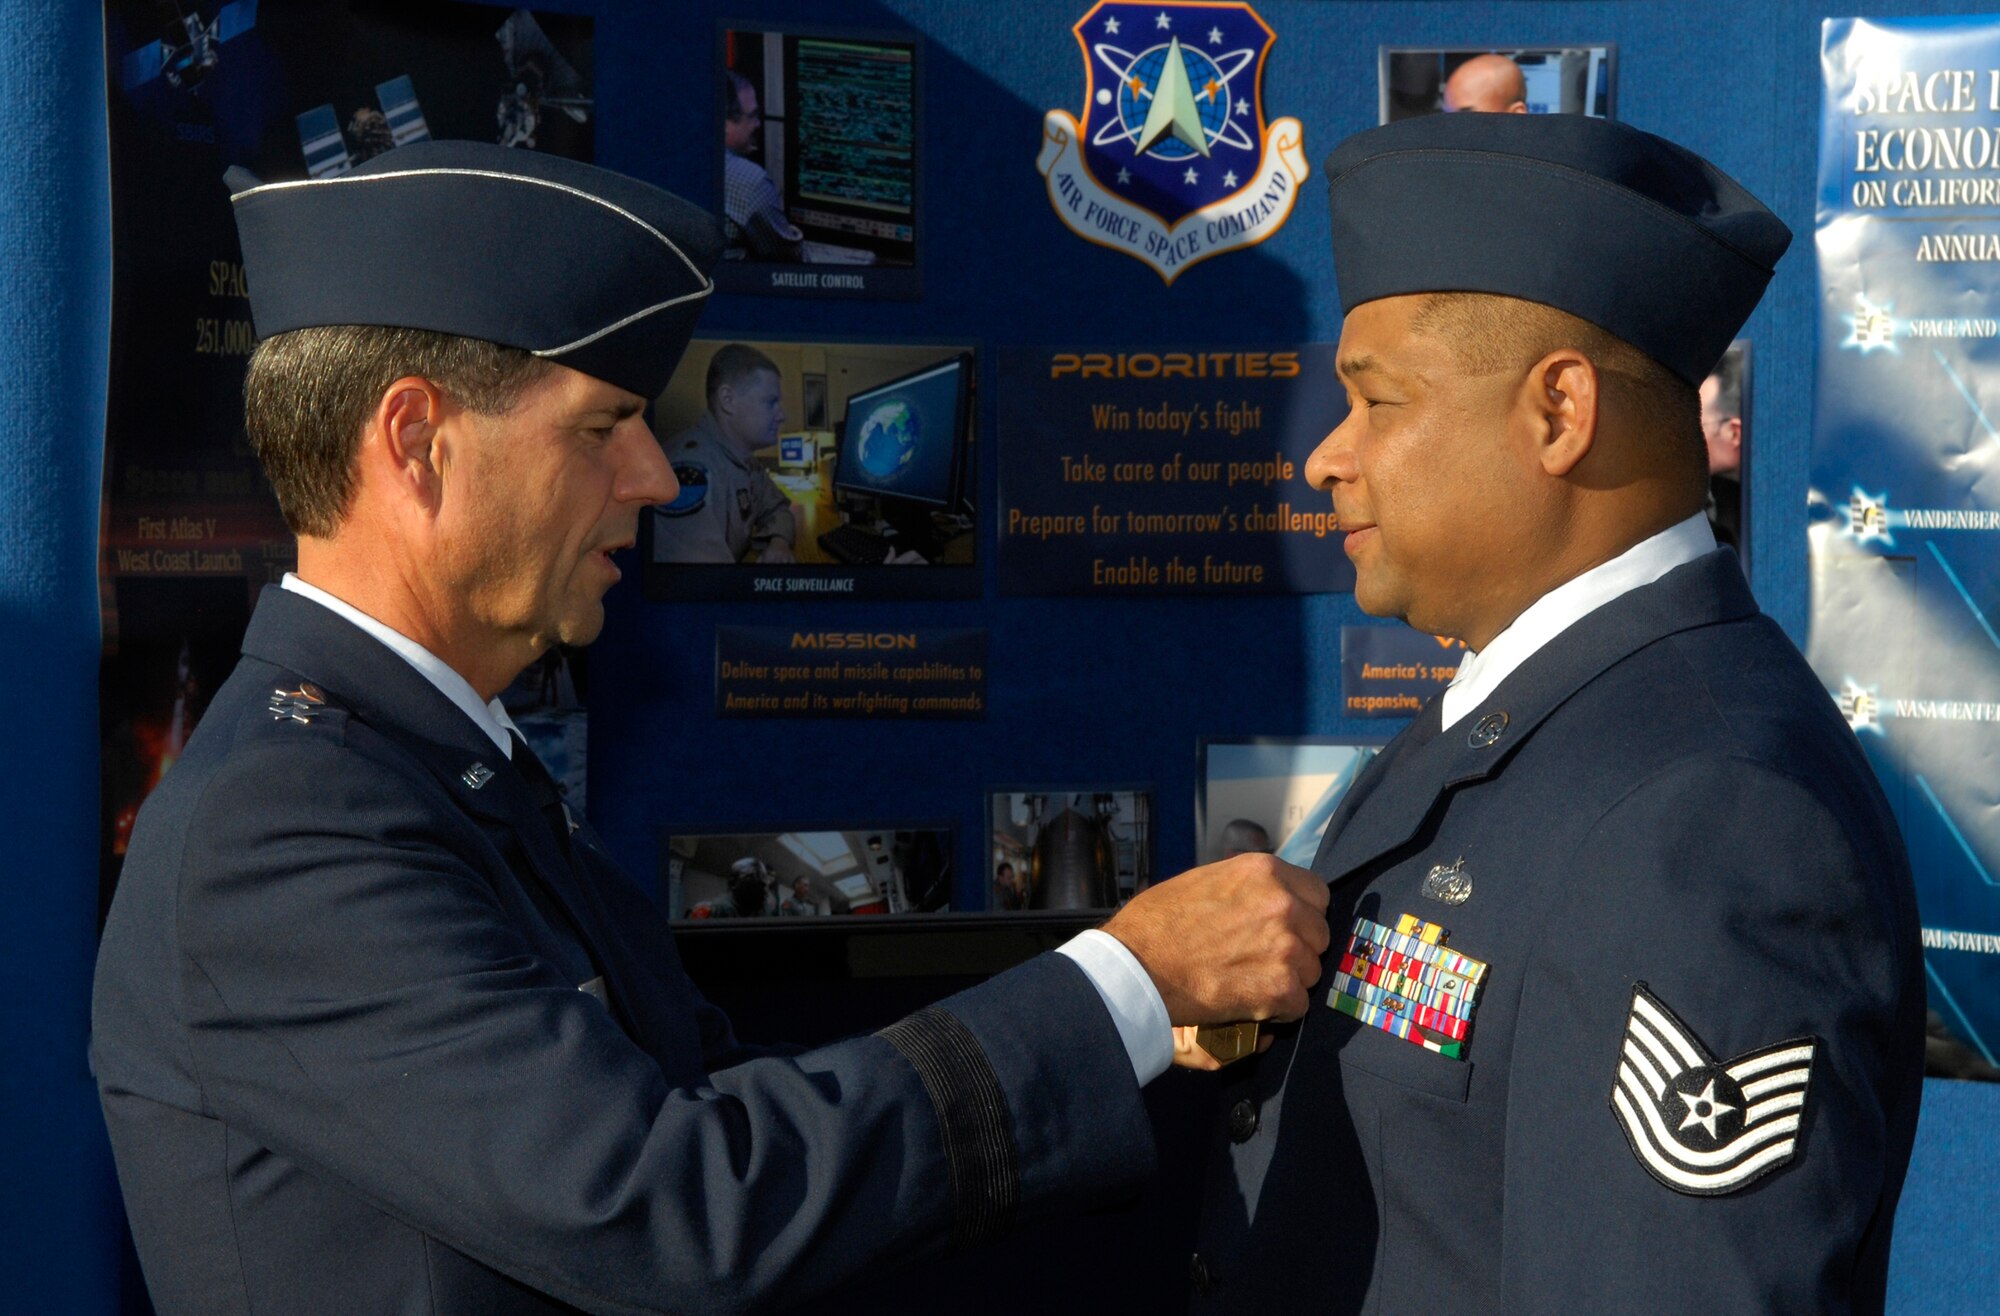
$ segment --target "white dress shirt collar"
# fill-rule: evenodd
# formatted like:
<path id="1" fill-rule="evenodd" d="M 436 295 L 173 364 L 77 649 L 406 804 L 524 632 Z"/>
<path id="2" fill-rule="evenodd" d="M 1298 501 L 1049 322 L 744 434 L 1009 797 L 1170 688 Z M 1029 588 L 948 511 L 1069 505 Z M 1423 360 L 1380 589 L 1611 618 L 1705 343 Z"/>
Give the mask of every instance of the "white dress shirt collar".
<path id="1" fill-rule="evenodd" d="M 498 699 L 482 702 L 467 680 L 424 647 L 344 601 L 288 572 L 283 578 L 281 588 L 322 605 L 369 634 L 409 664 L 472 721 L 511 760 L 512 742 L 509 735 L 517 729 Z"/>
<path id="2" fill-rule="evenodd" d="M 1448 728 L 1484 703 L 1506 678 L 1537 651 L 1588 614 L 1628 592 L 1658 580 L 1672 570 L 1717 548 L 1704 513 L 1700 512 L 1636 544 L 1618 556 L 1587 571 L 1548 592 L 1529 607 L 1478 653 L 1466 652 L 1454 680 L 1442 696 L 1442 728 Z"/>

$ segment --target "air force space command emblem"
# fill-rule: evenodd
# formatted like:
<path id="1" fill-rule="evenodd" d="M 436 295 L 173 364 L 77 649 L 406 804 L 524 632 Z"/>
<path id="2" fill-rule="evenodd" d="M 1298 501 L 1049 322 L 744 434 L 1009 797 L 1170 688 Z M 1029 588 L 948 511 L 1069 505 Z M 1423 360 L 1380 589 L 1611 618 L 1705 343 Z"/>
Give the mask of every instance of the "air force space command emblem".
<path id="1" fill-rule="evenodd" d="M 1101 0 L 1073 28 L 1085 62 L 1085 105 L 1080 119 L 1058 108 L 1045 115 L 1043 148 L 1037 162 L 1058 217 L 1079 236 L 1146 261 L 1168 284 L 1198 260 L 1262 242 L 1283 227 L 1308 172 L 1300 122 L 1288 117 L 1266 123 L 1261 93 L 1263 67 L 1276 35 L 1247 4 L 1163 0 L 1148 4 Z"/>
<path id="2" fill-rule="evenodd" d="M 1796 1156 L 1817 1040 L 1810 1037 L 1777 1043 L 1718 1064 L 1643 982 L 1634 985 L 1618 1070 L 1611 1087 L 1610 1106 L 1640 1163 L 1666 1186 L 1682 1193 L 1709 1196 L 1733 1192 L 1790 1162 Z"/>

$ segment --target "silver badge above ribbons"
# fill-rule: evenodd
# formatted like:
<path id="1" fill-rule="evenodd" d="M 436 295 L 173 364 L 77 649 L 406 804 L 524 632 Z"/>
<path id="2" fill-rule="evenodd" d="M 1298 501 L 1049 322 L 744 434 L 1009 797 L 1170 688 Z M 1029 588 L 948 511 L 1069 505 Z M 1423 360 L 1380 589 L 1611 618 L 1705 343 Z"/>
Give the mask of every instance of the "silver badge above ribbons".
<path id="1" fill-rule="evenodd" d="M 1719 1063 L 1643 983 L 1635 983 L 1610 1100 L 1612 1111 L 1641 1165 L 1665 1186 L 1688 1195 L 1713 1196 L 1734 1192 L 1789 1163 L 1797 1154 L 1817 1039 L 1810 1036 L 1777 1043 Z"/>
<path id="2" fill-rule="evenodd" d="M 1472 877 L 1465 870 L 1462 856 L 1447 864 L 1433 866 L 1422 883 L 1421 894 L 1450 906 L 1463 905 L 1472 895 Z"/>

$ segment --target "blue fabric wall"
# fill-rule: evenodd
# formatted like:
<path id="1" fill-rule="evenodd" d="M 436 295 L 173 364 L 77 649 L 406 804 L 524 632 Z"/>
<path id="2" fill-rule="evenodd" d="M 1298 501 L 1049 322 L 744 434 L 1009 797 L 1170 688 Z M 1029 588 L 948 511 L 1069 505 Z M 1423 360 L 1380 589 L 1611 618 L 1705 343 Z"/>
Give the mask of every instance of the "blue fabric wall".
<path id="1" fill-rule="evenodd" d="M 1 922 L 0 1237 L 9 1307 L 61 1313 L 118 1310 L 118 1206 L 84 1054 L 96 898 L 96 548 L 109 282 L 100 14 L 78 0 L 48 0 L 29 23 L 0 24 L 0 121 L 10 125 L 10 174 L 0 186 L 0 350 L 7 405 L 0 427 L 0 629 L 12 679 L 0 686 L 0 760 L 13 766 L 0 801 L 0 858 L 11 914 Z M 993 715 L 980 727 L 717 723 L 710 713 L 714 624 L 776 617 L 744 605 L 649 607 L 622 586 L 594 669 L 593 812 L 633 869 L 650 877 L 663 822 L 854 815 L 958 818 L 967 862 L 979 843 L 979 794 L 988 782 L 1151 778 L 1161 790 L 1160 861 L 1171 869 L 1192 859 L 1193 738 L 1198 734 L 1379 732 L 1339 717 L 1338 627 L 1360 619 L 1350 599 L 1091 602 L 992 598 L 980 603 L 877 605 L 868 620 L 992 627 Z M 1078 107 L 1080 72 L 1069 31 L 1085 0 L 692 3 L 550 0 L 539 7 L 596 14 L 600 160 L 712 203 L 711 61 L 719 16 L 916 28 L 928 37 L 926 301 L 875 306 L 718 297 L 704 330 L 809 338 L 840 335 L 979 344 L 1332 341 L 1339 329 L 1320 188 L 1310 182 L 1288 229 L 1264 247 L 1200 265 L 1169 292 L 1139 263 L 1098 252 L 1059 227 L 1032 171 L 1043 110 Z M 1753 582 L 1764 606 L 1801 639 L 1805 621 L 1804 488 L 1810 430 L 1814 278 L 1811 249 L 1821 9 L 1801 3 L 1342 3 L 1337 0 L 1264 0 L 1257 7 L 1280 35 L 1265 88 L 1270 111 L 1301 118 L 1315 162 L 1345 133 L 1373 123 L 1379 44 L 1618 43 L 1620 117 L 1700 149 L 1773 204 L 1800 237 L 1747 333 L 1756 342 Z M 1932 1084 L 1899 1237 L 1891 1305 L 1902 1312 L 1980 1309 L 2000 1287 L 2000 1186 L 1994 1173 L 2000 1090 Z M 859 620 L 849 609 L 810 604 L 786 616 L 807 623 Z M 984 400 L 983 488 L 994 488 L 991 388 Z M 1876 16 L 1950 12 L 1955 5 L 1899 2 L 1868 6 Z"/>
<path id="2" fill-rule="evenodd" d="M 89 983 L 96 933 L 98 608 L 95 565 L 108 341 L 109 233 L 101 15 L 85 0 L 58 0 L 0 24 L 0 123 L 10 124 L 7 177 L 0 184 L 0 482 L 0 635 L 7 677 L 0 685 L 0 761 L 9 765 L 0 794 L 0 881 L 4 881 L 9 912 L 0 922 L 0 1128 L 5 1130 L 0 1176 L 0 1272 L 13 1309 L 55 1312 L 110 1310 L 115 1298 L 119 1216 L 105 1137 L 85 1059 Z"/>

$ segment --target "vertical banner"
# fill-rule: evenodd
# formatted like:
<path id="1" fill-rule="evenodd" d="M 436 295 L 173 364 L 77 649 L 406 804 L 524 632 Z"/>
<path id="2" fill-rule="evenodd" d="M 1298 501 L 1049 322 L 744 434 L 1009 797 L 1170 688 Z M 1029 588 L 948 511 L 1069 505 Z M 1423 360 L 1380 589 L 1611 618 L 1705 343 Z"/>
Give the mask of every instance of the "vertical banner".
<path id="1" fill-rule="evenodd" d="M 2000 266 L 2000 18 L 1895 22 L 1828 20 L 1823 31 L 1824 96 L 1817 218 L 1821 303 L 1816 416 L 1809 503 L 1812 590 L 1809 658 L 1851 725 L 1896 806 L 1917 882 L 1932 1011 L 1932 1071 L 1992 1077 L 2000 1042 L 2000 579 Z"/>
<path id="2" fill-rule="evenodd" d="M 138 807 L 179 755 L 213 692 L 233 667 L 257 589 L 294 565 L 296 548 L 243 435 L 242 381 L 254 331 L 224 170 L 241 165 L 265 181 L 334 179 L 375 156 L 425 139 L 479 139 L 588 160 L 595 149 L 591 18 L 430 0 L 309 0 L 163 4 L 148 0 L 109 0 L 105 13 L 114 274 L 99 581 L 105 651 L 101 674 L 103 899 L 108 902 Z M 531 672 L 534 687 L 507 696 L 540 751 L 581 767 L 581 717 L 570 672 Z"/>

